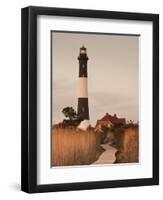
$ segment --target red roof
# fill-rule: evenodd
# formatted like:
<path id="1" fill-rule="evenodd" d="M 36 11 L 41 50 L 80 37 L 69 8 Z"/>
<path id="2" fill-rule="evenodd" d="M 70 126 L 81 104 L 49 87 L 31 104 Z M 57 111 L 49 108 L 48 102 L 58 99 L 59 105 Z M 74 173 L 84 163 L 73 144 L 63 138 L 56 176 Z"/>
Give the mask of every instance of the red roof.
<path id="1" fill-rule="evenodd" d="M 98 121 L 98 122 L 103 121 L 108 122 L 106 121 L 110 121 L 112 124 L 116 125 L 123 124 L 121 125 L 126 124 L 126 119 L 124 118 L 118 118 L 116 114 L 113 115 L 113 116 L 107 113 L 106 114 L 106 115 L 99 120 Z"/>

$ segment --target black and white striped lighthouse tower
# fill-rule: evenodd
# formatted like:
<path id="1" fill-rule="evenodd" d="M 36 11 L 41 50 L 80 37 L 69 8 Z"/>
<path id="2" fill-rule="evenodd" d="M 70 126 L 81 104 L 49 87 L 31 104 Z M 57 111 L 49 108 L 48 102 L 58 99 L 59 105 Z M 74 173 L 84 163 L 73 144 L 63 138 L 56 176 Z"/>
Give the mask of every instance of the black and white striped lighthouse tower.
<path id="1" fill-rule="evenodd" d="M 83 45 L 80 49 L 80 52 L 78 57 L 79 63 L 79 79 L 78 96 L 78 109 L 77 107 L 78 116 L 83 120 L 89 120 L 89 113 L 88 96 L 88 86 L 87 79 L 88 75 L 87 70 L 87 63 L 88 59 L 86 49 Z"/>

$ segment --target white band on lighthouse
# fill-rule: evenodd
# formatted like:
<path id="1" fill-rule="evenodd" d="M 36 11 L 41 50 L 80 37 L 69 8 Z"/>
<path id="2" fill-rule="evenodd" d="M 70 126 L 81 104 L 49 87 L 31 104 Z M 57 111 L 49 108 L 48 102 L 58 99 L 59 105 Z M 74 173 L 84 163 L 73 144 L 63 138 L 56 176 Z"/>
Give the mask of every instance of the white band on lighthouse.
<path id="1" fill-rule="evenodd" d="M 88 92 L 87 81 L 87 77 L 79 77 L 78 93 L 78 98 L 87 98 L 88 96 Z"/>

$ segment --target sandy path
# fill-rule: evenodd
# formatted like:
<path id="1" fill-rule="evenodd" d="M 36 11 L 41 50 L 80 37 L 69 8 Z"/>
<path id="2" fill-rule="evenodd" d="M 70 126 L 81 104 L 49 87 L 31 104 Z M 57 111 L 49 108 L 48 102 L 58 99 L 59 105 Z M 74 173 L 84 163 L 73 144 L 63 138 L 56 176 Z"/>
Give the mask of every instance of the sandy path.
<path id="1" fill-rule="evenodd" d="M 117 148 L 116 150 L 113 146 L 112 148 L 109 144 L 104 144 L 102 145 L 101 145 L 105 150 L 100 156 L 97 161 L 96 161 L 92 164 L 98 164 L 113 163 L 115 160 L 115 154 L 117 150 Z"/>

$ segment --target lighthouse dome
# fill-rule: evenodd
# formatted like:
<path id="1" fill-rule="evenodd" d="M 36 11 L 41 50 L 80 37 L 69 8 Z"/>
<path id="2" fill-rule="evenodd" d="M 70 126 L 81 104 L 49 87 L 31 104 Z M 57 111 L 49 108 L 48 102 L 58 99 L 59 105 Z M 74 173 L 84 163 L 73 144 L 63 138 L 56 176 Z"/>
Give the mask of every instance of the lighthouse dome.
<path id="1" fill-rule="evenodd" d="M 80 49 L 80 54 L 86 54 L 86 47 L 85 49 L 84 44 Z"/>

